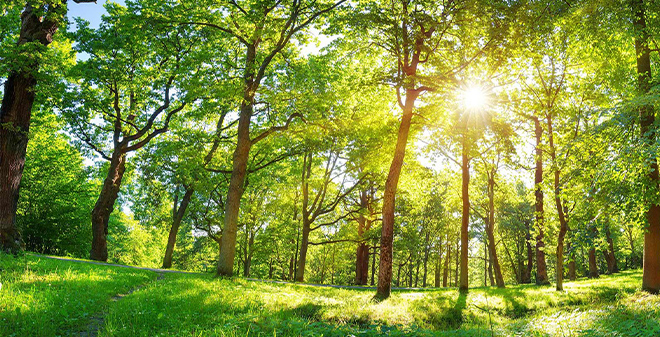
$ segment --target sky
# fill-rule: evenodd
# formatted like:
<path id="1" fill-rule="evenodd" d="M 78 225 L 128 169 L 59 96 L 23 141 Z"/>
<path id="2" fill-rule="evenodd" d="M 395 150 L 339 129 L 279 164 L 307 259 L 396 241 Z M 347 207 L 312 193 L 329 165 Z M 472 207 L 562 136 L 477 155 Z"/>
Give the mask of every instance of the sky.
<path id="1" fill-rule="evenodd" d="M 95 28 L 99 26 L 101 20 L 101 16 L 107 13 L 103 5 L 108 1 L 104 0 L 97 0 L 97 4 L 91 3 L 84 3 L 78 4 L 71 2 L 68 7 L 68 19 L 72 22 L 75 17 L 80 17 L 90 22 L 91 26 Z M 117 0 L 115 1 L 111 1 L 121 4 L 125 4 L 125 0 Z M 74 26 L 69 29 L 75 28 Z"/>

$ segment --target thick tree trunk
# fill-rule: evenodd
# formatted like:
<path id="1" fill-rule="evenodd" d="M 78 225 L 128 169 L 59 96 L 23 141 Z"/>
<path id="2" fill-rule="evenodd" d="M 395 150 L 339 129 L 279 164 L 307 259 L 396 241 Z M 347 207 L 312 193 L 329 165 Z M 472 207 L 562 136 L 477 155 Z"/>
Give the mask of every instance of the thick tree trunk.
<path id="1" fill-rule="evenodd" d="M 112 155 L 109 168 L 101 191 L 96 203 L 92 211 L 92 235 L 93 233 L 92 247 L 90 253 L 90 259 L 100 261 L 107 261 L 108 257 L 107 245 L 108 223 L 118 195 L 125 170 L 126 155 L 122 151 L 118 149 Z"/>
<path id="2" fill-rule="evenodd" d="M 544 249 L 545 245 L 544 241 L 544 216 L 543 201 L 544 197 L 542 189 L 543 177 L 543 164 L 542 155 L 543 151 L 541 147 L 542 129 L 539 119 L 535 117 L 534 119 L 535 127 L 536 149 L 535 191 L 535 201 L 536 225 L 538 232 L 536 238 L 536 262 L 537 268 L 536 283 L 539 285 L 546 285 L 550 284 L 547 274 L 547 268 Z"/>
<path id="3" fill-rule="evenodd" d="M 488 182 L 488 190 L 489 206 L 488 223 L 486 227 L 488 239 L 488 249 L 496 284 L 498 288 L 504 288 L 505 286 L 497 253 L 496 246 L 496 242 L 494 236 L 495 212 L 494 199 L 495 177 L 495 172 L 492 172 L 489 177 Z"/>
<path id="4" fill-rule="evenodd" d="M 187 187 L 181 202 L 177 207 L 175 204 L 175 210 L 173 213 L 174 216 L 172 225 L 169 233 L 167 246 L 162 267 L 166 269 L 171 268 L 172 264 L 173 252 L 175 247 L 177 234 L 184 216 L 193 194 L 195 190 L 191 187 Z"/>
<path id="5" fill-rule="evenodd" d="M 36 75 L 39 69 L 38 57 L 33 56 L 19 69 L 11 72 L 4 84 L 4 93 L 0 110 L 0 251 L 15 253 L 23 249 L 23 245 L 20 234 L 16 226 L 16 215 L 20 184 L 24 168 L 31 114 L 35 98 L 35 90 L 37 83 Z M 21 26 L 18 42 L 19 47 L 27 43 L 36 42 L 44 46 L 49 46 L 58 27 L 57 20 L 39 18 L 32 7 L 28 4 L 21 16 Z"/>
<path id="6" fill-rule="evenodd" d="M 388 177 L 386 181 L 383 197 L 382 220 L 382 228 L 380 250 L 379 273 L 377 291 L 375 297 L 379 299 L 385 299 L 389 297 L 391 292 L 392 270 L 394 215 L 396 191 L 403 163 L 410 128 L 413 114 L 414 103 L 419 93 L 414 90 L 407 90 L 401 123 L 399 128 L 398 135 L 393 158 L 389 171 Z"/>
<path id="7" fill-rule="evenodd" d="M 642 286 L 644 290 L 654 294 L 660 292 L 660 205 L 654 200 L 645 214 L 648 224 L 644 237 L 643 271 Z M 644 0 L 631 0 L 631 7 L 633 14 L 633 29 L 635 33 L 635 43 L 638 89 L 639 95 L 645 95 L 649 93 L 653 83 L 649 43 L 650 39 L 646 21 L 646 5 Z M 640 133 L 645 142 L 645 150 L 656 145 L 655 112 L 652 104 L 639 106 L 640 126 Z M 650 158 L 650 170 L 647 175 L 652 193 L 656 194 L 660 181 L 657 158 L 654 151 L 648 151 Z"/>
<path id="8" fill-rule="evenodd" d="M 459 291 L 465 292 L 469 289 L 468 270 L 468 246 L 469 240 L 468 233 L 470 209 L 469 192 L 469 182 L 470 178 L 469 171 L 469 159 L 468 155 L 469 149 L 468 141 L 466 135 L 464 135 L 462 145 L 462 211 L 461 232 L 460 269 L 460 280 Z"/>
<path id="9" fill-rule="evenodd" d="M 303 217 L 303 225 L 301 242 L 297 268 L 296 270 L 295 281 L 298 282 L 304 282 L 304 274 L 306 263 L 306 259 L 309 243 L 310 223 Z"/>
<path id="10" fill-rule="evenodd" d="M 245 178 L 247 174 L 247 167 L 252 141 L 250 137 L 250 124 L 253 113 L 256 91 L 259 84 L 259 80 L 255 79 L 256 63 L 256 46 L 249 46 L 247 50 L 245 66 L 243 97 L 240 110 L 237 134 L 237 141 L 232 160 L 232 170 L 226 199 L 221 254 L 219 257 L 216 276 L 232 276 L 236 249 L 237 232 L 240 207 L 240 203 L 244 190 Z"/>

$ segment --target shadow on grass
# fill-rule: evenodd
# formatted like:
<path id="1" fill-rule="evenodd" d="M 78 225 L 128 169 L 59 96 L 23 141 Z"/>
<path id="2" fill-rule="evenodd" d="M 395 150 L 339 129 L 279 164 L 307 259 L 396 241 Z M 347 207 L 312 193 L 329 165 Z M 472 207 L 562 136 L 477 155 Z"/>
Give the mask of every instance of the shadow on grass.
<path id="1" fill-rule="evenodd" d="M 452 307 L 439 314 L 429 316 L 428 322 L 434 329 L 439 330 L 454 330 L 460 328 L 464 321 L 464 312 L 467 306 L 467 293 L 461 292 L 458 297 L 456 301 Z"/>

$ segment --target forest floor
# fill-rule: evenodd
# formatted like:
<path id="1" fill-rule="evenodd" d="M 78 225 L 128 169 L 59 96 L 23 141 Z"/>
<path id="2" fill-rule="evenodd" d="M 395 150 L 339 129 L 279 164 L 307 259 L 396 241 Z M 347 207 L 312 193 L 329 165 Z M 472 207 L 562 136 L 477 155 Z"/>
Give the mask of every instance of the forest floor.
<path id="1" fill-rule="evenodd" d="M 403 290 L 394 292 L 390 299 L 379 303 L 372 302 L 373 290 L 329 288 L 290 284 L 255 282 L 239 278 L 229 279 L 215 279 L 205 274 L 171 273 L 50 259 L 29 255 L 16 257 L 0 254 L 0 336 L 351 336 L 608 336 L 660 336 L 660 296 L 652 296 L 640 291 L 641 271 L 628 271 L 594 280 L 583 279 L 565 283 L 565 292 L 556 292 L 553 287 L 539 287 L 532 285 L 510 286 L 505 289 L 488 288 L 474 288 L 466 295 L 459 295 L 455 289 Z"/>

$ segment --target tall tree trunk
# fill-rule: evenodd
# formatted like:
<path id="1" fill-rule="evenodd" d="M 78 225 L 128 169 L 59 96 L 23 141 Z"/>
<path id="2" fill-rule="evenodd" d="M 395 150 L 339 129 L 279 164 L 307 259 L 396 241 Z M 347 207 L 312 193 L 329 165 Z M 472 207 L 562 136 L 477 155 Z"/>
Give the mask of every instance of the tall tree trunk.
<path id="1" fill-rule="evenodd" d="M 364 214 L 360 213 L 358 220 L 358 237 L 360 241 L 358 244 L 356 255 L 356 271 L 355 284 L 360 285 L 366 285 L 368 280 L 368 271 L 369 249 L 366 241 L 363 241 L 365 232 L 367 229 L 367 220 Z M 360 206 L 363 212 L 367 210 L 368 200 L 367 192 L 363 190 L 360 193 Z"/>
<path id="2" fill-rule="evenodd" d="M 526 221 L 526 235 L 525 239 L 527 250 L 527 263 L 526 267 L 522 273 L 521 283 L 526 284 L 531 283 L 531 276 L 533 268 L 534 252 L 531 243 L 532 237 L 531 239 L 531 234 L 530 223 Z"/>
<path id="3" fill-rule="evenodd" d="M 259 85 L 258 80 L 255 80 L 256 56 L 256 46 L 248 46 L 247 51 L 245 65 L 243 100 L 242 99 L 239 117 L 236 147 L 233 154 L 232 163 L 232 170 L 226 199 L 221 254 L 219 257 L 216 276 L 232 276 L 234 262 L 236 251 L 236 244 L 239 212 L 240 210 L 240 203 L 243 193 L 249 155 L 252 144 L 250 136 L 250 125 L 253 112 L 256 91 Z"/>
<path id="4" fill-rule="evenodd" d="M 425 249 L 423 263 L 423 278 L 422 287 L 426 287 L 427 285 L 427 273 L 428 269 L 429 247 L 429 234 L 427 230 L 425 238 Z"/>
<path id="5" fill-rule="evenodd" d="M 469 192 L 469 182 L 470 178 L 469 171 L 469 159 L 468 155 L 469 149 L 467 135 L 463 135 L 462 146 L 462 211 L 461 232 L 460 269 L 460 280 L 459 291 L 465 292 L 469 289 L 468 270 L 468 246 L 469 240 L 468 233 L 470 209 Z"/>
<path id="6" fill-rule="evenodd" d="M 457 243 L 455 250 L 456 251 L 455 258 L 454 280 L 454 286 L 458 287 L 459 285 L 459 270 L 460 260 L 459 258 L 460 256 L 458 252 L 460 251 L 460 239 Z"/>
<path id="7" fill-rule="evenodd" d="M 441 276 L 442 258 L 443 260 L 442 251 L 442 243 L 438 244 L 438 257 L 436 261 L 434 277 L 434 286 L 439 289 L 441 282 Z"/>
<path id="8" fill-rule="evenodd" d="M 309 243 L 310 223 L 303 216 L 303 225 L 301 242 L 297 268 L 296 270 L 295 281 L 298 282 L 304 282 L 304 274 L 306 263 L 306 259 Z"/>
<path id="9" fill-rule="evenodd" d="M 496 242 L 494 236 L 495 214 L 494 198 L 495 178 L 495 173 L 494 170 L 490 173 L 488 180 L 488 197 L 489 201 L 488 222 L 486 227 L 488 239 L 488 246 L 489 254 L 492 265 L 492 270 L 494 273 L 496 284 L 498 288 L 504 288 L 505 286 L 497 253 L 496 246 Z M 491 284 L 492 286 L 492 279 Z"/>
<path id="10" fill-rule="evenodd" d="M 93 233 L 92 247 L 90 253 L 90 259 L 100 261 L 107 261 L 108 257 L 107 245 L 108 223 L 118 195 L 125 170 L 126 155 L 120 150 L 115 150 L 111 158 L 110 164 L 102 189 L 95 205 L 92 211 L 92 235 Z"/>
<path id="11" fill-rule="evenodd" d="M 372 260 L 371 275 L 371 279 L 370 284 L 371 286 L 375 285 L 375 275 L 376 257 L 376 247 L 374 244 L 374 251 L 372 254 Z"/>
<path id="12" fill-rule="evenodd" d="M 588 254 L 589 266 L 589 278 L 599 278 L 599 273 L 598 269 L 596 256 L 595 247 L 591 247 Z"/>
<path id="13" fill-rule="evenodd" d="M 613 240 L 611 236 L 610 227 L 607 223 L 605 227 L 605 232 L 606 238 L 608 245 L 608 249 L 603 252 L 606 258 L 608 269 L 608 274 L 618 273 L 618 267 L 616 259 Z"/>
<path id="14" fill-rule="evenodd" d="M 442 286 L 446 288 L 448 285 L 448 278 L 450 270 L 449 262 L 451 258 L 452 245 L 451 244 L 451 243 L 448 236 L 447 239 L 447 253 L 445 257 L 444 266 L 443 277 Z"/>
<path id="15" fill-rule="evenodd" d="M 16 226 L 16 214 L 19 196 L 19 190 L 24 168 L 31 114 L 34 102 L 37 83 L 36 75 L 39 69 L 38 56 L 28 57 L 25 65 L 10 73 L 4 84 L 4 93 L 0 110 L 0 251 L 15 253 L 23 249 L 23 243 L 19 232 Z M 31 5 L 27 5 L 21 16 L 21 27 L 17 44 L 19 48 L 26 43 L 36 42 L 44 46 L 49 46 L 58 27 L 58 20 L 51 18 L 52 14 L 47 13 L 46 18 L 41 18 Z"/>
<path id="16" fill-rule="evenodd" d="M 560 227 L 557 244 L 556 253 L 556 291 L 563 291 L 564 255 L 564 243 L 566 234 L 568 230 L 568 223 L 561 200 L 560 174 L 561 174 L 556 158 L 556 152 L 554 142 L 553 123 L 552 114 L 548 114 L 547 119 L 548 131 L 548 135 L 551 159 L 554 167 L 554 196 Z"/>
<path id="17" fill-rule="evenodd" d="M 535 190 L 535 201 L 536 225 L 538 232 L 536 239 L 536 262 L 537 268 L 536 283 L 539 285 L 546 285 L 550 284 L 547 274 L 547 268 L 544 249 L 545 245 L 544 241 L 544 224 L 543 195 L 542 187 L 543 179 L 543 164 L 542 155 L 543 151 L 541 147 L 542 129 L 539 119 L 535 116 L 534 120 L 535 126 L 536 150 Z"/>
<path id="18" fill-rule="evenodd" d="M 178 206 L 176 205 L 177 201 L 175 199 L 175 208 L 173 214 L 174 216 L 172 225 L 169 232 L 168 241 L 162 267 L 166 269 L 171 268 L 172 264 L 173 252 L 175 247 L 176 241 L 176 237 L 180 227 L 183 218 L 189 203 L 195 190 L 191 187 L 186 187 L 185 193 L 180 204 Z"/>
<path id="19" fill-rule="evenodd" d="M 406 91 L 405 103 L 403 107 L 403 113 L 399 130 L 393 158 L 389 171 L 385 186 L 383 197 L 381 246 L 380 250 L 379 273 L 377 291 L 375 297 L 379 299 L 385 299 L 389 297 L 391 292 L 393 248 L 393 238 L 394 220 L 395 200 L 397 188 L 404 157 L 413 114 L 414 103 L 419 93 L 415 90 L 410 89 Z"/>
<path id="20" fill-rule="evenodd" d="M 571 242 L 569 241 L 567 245 L 567 250 L 570 252 L 569 257 L 570 258 L 569 263 L 569 269 L 568 273 L 569 277 L 569 280 L 574 281 L 576 280 L 576 268 L 575 255 L 571 250 Z"/>
<path id="21" fill-rule="evenodd" d="M 653 200 L 646 214 L 648 228 L 644 235 L 643 273 L 642 286 L 644 290 L 655 294 L 660 292 L 660 204 Z M 630 0 L 633 17 L 633 29 L 635 33 L 635 43 L 638 89 L 639 95 L 645 95 L 649 93 L 653 83 L 649 43 L 650 39 L 646 21 L 646 5 L 644 0 Z M 640 133 L 647 150 L 656 145 L 655 113 L 653 105 L 648 104 L 639 107 L 640 123 Z M 656 195 L 660 182 L 657 158 L 654 151 L 648 151 L 651 165 L 647 176 L 652 194 Z"/>

